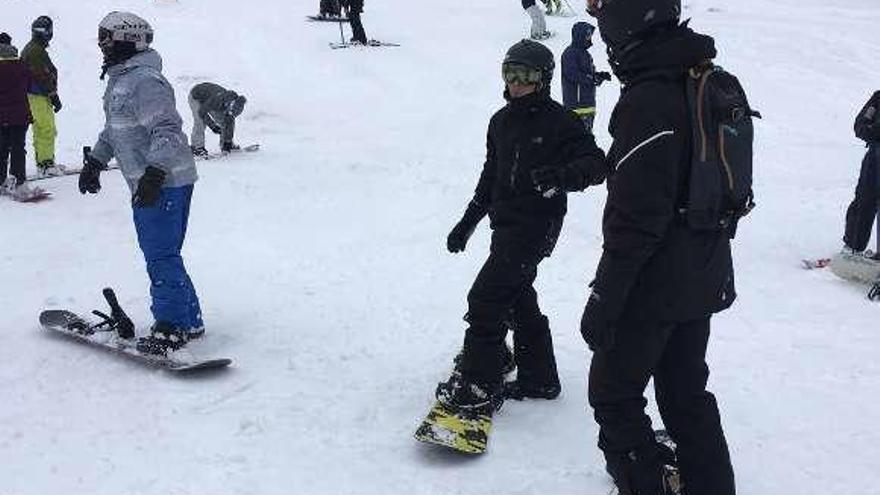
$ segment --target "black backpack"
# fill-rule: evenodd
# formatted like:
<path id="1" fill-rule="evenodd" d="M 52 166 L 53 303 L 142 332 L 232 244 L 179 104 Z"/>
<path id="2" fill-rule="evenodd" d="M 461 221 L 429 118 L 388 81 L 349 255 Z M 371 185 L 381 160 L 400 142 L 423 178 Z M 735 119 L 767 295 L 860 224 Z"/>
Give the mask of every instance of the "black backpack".
<path id="1" fill-rule="evenodd" d="M 687 80 L 687 100 L 690 112 L 693 132 L 692 141 L 693 145 L 687 202 L 682 209 L 690 228 L 701 231 L 726 230 L 731 238 L 735 236 L 738 220 L 749 213 L 755 206 L 752 188 L 753 138 L 754 132 L 752 119 L 761 117 L 759 113 L 750 109 L 745 92 L 736 77 L 717 66 L 709 64 L 689 70 Z"/>

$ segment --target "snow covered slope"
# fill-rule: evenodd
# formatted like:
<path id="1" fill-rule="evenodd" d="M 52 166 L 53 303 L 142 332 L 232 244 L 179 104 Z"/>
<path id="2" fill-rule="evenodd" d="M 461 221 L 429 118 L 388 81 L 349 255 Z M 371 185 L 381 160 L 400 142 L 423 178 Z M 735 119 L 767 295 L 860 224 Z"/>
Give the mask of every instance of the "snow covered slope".
<path id="1" fill-rule="evenodd" d="M 369 37 L 402 43 L 402 48 L 332 51 L 326 43 L 340 40 L 337 25 L 302 22 L 317 9 L 317 0 L 115 0 L 4 0 L 1 25 L 21 48 L 33 17 L 51 14 L 57 30 L 51 52 L 60 70 L 59 161 L 78 163 L 81 146 L 92 144 L 102 122 L 96 24 L 108 10 L 131 9 L 151 21 L 186 123 L 185 94 L 194 82 L 209 79 L 241 91 L 250 101 L 239 127 L 241 143 L 261 142 L 263 151 L 201 165 L 184 257 L 201 297 L 209 336 L 199 350 L 236 359 L 232 372 L 201 379 L 180 379 L 50 337 L 38 330 L 37 315 L 43 307 L 89 311 L 100 304 L 100 288 L 112 285 L 135 321 L 148 325 L 148 284 L 131 223 L 128 193 L 118 173 L 105 173 L 101 195 L 82 197 L 72 177 L 45 182 L 55 199 L 37 206 L 0 201 L 0 307 L 4 313 L 0 368 L 0 495 L 77 494 L 599 494 L 609 489 L 585 395 L 588 354 L 576 328 L 600 248 L 601 189 L 572 197 L 562 239 L 554 257 L 542 265 L 538 283 L 543 307 L 551 319 L 564 391 L 559 401 L 505 404 L 486 455 L 470 461 L 422 448 L 411 437 L 462 338 L 466 292 L 487 251 L 487 227 L 482 225 L 463 256 L 447 255 L 444 237 L 470 198 L 482 161 L 487 118 L 502 104 L 499 62 L 507 47 L 528 32 L 528 22 L 517 2 L 430 2 L 368 1 L 364 21 Z M 880 80 L 875 47 L 880 8 L 875 0 L 690 1 L 685 3 L 694 28 L 716 36 L 722 65 L 739 75 L 765 119 L 758 124 L 757 211 L 742 226 L 735 246 L 740 299 L 733 309 L 716 318 L 711 352 L 712 388 L 719 398 L 741 494 L 878 493 L 880 391 L 878 307 L 864 300 L 864 290 L 821 271 L 804 272 L 798 260 L 836 251 L 863 150 L 852 136 L 851 118 Z M 607 147 L 606 119 L 618 93 L 612 83 L 601 88 L 598 140 Z M 548 43 L 559 56 L 574 18 L 550 18 L 550 27 L 561 34 Z M 608 66 L 598 45 L 593 51 L 601 68 Z"/>

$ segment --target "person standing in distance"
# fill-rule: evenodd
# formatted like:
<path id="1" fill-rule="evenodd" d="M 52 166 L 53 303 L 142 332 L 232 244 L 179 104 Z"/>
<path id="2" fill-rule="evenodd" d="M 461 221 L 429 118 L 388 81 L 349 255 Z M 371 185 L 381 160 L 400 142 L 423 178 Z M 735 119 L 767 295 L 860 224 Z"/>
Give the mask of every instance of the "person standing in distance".
<path id="1" fill-rule="evenodd" d="M 609 472 L 622 495 L 659 495 L 665 492 L 664 465 L 671 461 L 672 451 L 656 442 L 650 419 L 646 414 L 644 393 L 650 379 L 654 380 L 655 395 L 665 427 L 677 445 L 676 457 L 687 495 L 734 495 L 734 475 L 715 397 L 706 388 L 709 371 L 706 356 L 712 315 L 731 306 L 736 296 L 728 231 L 693 231 L 682 216 L 688 196 L 693 132 L 685 88 L 689 70 L 715 58 L 714 40 L 680 24 L 681 0 L 588 0 L 589 12 L 598 19 L 600 33 L 608 48 L 612 68 L 624 87 L 610 121 L 613 143 L 609 151 L 608 196 L 603 218 L 603 252 L 581 322 L 581 333 L 593 352 L 589 375 L 589 400 L 600 428 L 599 441 Z"/>

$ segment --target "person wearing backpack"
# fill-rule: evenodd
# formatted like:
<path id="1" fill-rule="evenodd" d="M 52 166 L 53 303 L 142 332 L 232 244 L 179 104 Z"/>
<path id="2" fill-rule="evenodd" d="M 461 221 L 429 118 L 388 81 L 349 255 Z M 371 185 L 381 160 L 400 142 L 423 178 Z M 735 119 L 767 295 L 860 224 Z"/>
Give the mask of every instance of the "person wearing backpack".
<path id="1" fill-rule="evenodd" d="M 730 307 L 736 297 L 730 242 L 731 232 L 717 224 L 715 229 L 699 230 L 691 228 L 688 209 L 693 197 L 689 190 L 694 133 L 686 89 L 693 68 L 707 65 L 716 55 L 713 39 L 680 24 L 681 0 L 645 0 L 638 2 L 588 0 L 588 12 L 598 19 L 600 34 L 607 45 L 612 68 L 622 84 L 622 93 L 609 123 L 613 142 L 608 154 L 608 196 L 603 218 L 604 249 L 581 321 L 581 334 L 593 352 L 589 375 L 589 401 L 600 429 L 598 443 L 606 458 L 606 469 L 623 495 L 660 495 L 670 488 L 664 465 L 677 463 L 687 495 L 733 495 L 735 491 L 733 471 L 716 401 L 706 388 L 709 370 L 706 358 L 711 316 Z M 651 378 L 664 426 L 677 445 L 676 452 L 656 441 L 650 418 L 646 414 L 644 393 Z"/>
<path id="2" fill-rule="evenodd" d="M 854 124 L 855 136 L 866 143 L 867 151 L 863 159 L 854 198 L 847 209 L 844 238 L 844 253 L 860 253 L 865 250 L 870 239 L 880 205 L 880 157 L 880 91 L 876 91 L 857 115 Z M 878 238 L 877 252 L 873 255 L 874 259 L 880 261 L 880 238 Z"/>

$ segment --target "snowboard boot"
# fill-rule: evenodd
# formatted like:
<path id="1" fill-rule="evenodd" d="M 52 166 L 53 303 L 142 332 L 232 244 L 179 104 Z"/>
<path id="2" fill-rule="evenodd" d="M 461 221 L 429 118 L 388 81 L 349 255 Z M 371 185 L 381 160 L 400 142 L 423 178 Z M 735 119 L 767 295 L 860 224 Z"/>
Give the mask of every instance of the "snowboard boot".
<path id="1" fill-rule="evenodd" d="M 204 146 L 195 147 L 197 146 L 191 146 L 191 152 L 194 157 L 202 157 L 202 158 L 206 157 L 210 154 Z"/>
<path id="2" fill-rule="evenodd" d="M 505 399 L 511 399 L 519 401 L 527 398 L 553 400 L 557 398 L 561 391 L 561 386 L 558 382 L 554 383 L 540 384 L 534 384 L 517 379 L 504 384 L 504 395 Z"/>
<path id="3" fill-rule="evenodd" d="M 453 412 L 465 414 L 485 414 L 490 415 L 500 408 L 504 400 L 500 382 L 494 383 L 482 383 L 469 380 L 460 374 L 453 373 L 449 380 L 438 385 L 436 393 L 437 400 Z"/>
<path id="4" fill-rule="evenodd" d="M 45 160 L 37 164 L 38 176 L 41 177 L 54 177 L 64 175 L 65 171 L 65 167 L 61 165 L 54 163 L 54 160 L 50 159 L 49 160 Z"/>
<path id="5" fill-rule="evenodd" d="M 617 455 L 606 453 L 606 471 L 613 479 L 618 489 L 619 495 L 682 495 L 682 487 L 678 478 L 677 465 L 674 452 L 666 445 L 654 442 L 626 453 Z"/>
<path id="6" fill-rule="evenodd" d="M 221 143 L 221 151 L 224 153 L 229 153 L 231 152 L 240 150 L 240 146 L 236 145 L 235 143 L 230 141 L 231 142 L 225 142 Z"/>
<path id="7" fill-rule="evenodd" d="M 170 352 L 176 351 L 182 348 L 191 340 L 201 337 L 205 333 L 203 328 L 193 332 L 187 331 L 173 325 L 167 322 L 160 321 L 155 323 L 151 328 L 151 334 L 145 337 L 138 339 L 136 346 L 137 350 L 142 353 L 162 356 L 166 356 Z"/>

